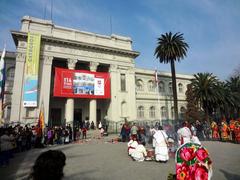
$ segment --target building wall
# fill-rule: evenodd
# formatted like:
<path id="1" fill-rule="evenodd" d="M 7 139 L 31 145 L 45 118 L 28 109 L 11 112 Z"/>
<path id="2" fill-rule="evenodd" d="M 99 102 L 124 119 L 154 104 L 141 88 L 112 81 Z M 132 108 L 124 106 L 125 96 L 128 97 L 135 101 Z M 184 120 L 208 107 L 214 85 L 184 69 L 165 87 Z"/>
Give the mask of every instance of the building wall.
<path id="1" fill-rule="evenodd" d="M 140 54 L 132 49 L 132 43 L 131 38 L 116 35 L 106 36 L 58 26 L 49 21 L 26 16 L 22 20 L 22 24 L 21 31 L 12 31 L 12 35 L 16 44 L 17 48 L 15 66 L 15 73 L 14 82 L 9 82 L 13 87 L 12 102 L 10 96 L 8 97 L 12 104 L 10 121 L 20 121 L 24 123 L 28 123 L 37 122 L 38 116 L 40 109 L 41 102 L 44 102 L 44 111 L 46 124 L 50 118 L 50 108 L 61 108 L 61 122 L 66 118 L 66 108 L 67 98 L 53 98 L 52 93 L 53 83 L 52 85 L 53 76 L 52 68 L 54 60 L 63 61 L 67 63 L 67 67 L 75 67 L 75 63 L 80 62 L 84 62 L 88 64 L 91 71 L 93 65 L 108 65 L 111 79 L 111 100 L 97 100 L 97 105 L 96 109 L 101 109 L 101 120 L 107 115 L 109 120 L 114 121 L 120 121 L 126 118 L 130 121 L 135 120 L 173 119 L 172 114 L 173 100 L 171 91 L 169 89 L 169 84 L 171 81 L 171 74 L 167 72 L 159 72 L 159 82 L 165 83 L 164 91 L 157 93 L 154 80 L 154 71 L 152 70 L 135 68 L 135 64 L 134 59 Z M 25 108 L 22 104 L 24 71 L 27 45 L 27 32 L 37 32 L 42 34 L 40 55 L 39 84 L 39 90 L 38 107 L 34 108 Z M 177 74 L 177 84 L 181 83 L 182 88 L 181 93 L 178 88 L 178 96 L 179 112 L 182 107 L 186 107 L 185 96 L 186 87 L 192 77 L 189 75 Z M 82 109 L 82 120 L 90 116 L 90 100 L 74 99 L 74 109 Z M 125 74 L 126 90 L 121 90 L 121 76 Z M 143 108 L 144 116 L 140 117 L 138 110 L 141 105 Z M 167 110 L 164 118 L 161 109 L 163 106 Z M 150 116 L 150 107 L 156 110 L 152 112 Z M 140 81 L 141 87 L 139 86 Z"/>

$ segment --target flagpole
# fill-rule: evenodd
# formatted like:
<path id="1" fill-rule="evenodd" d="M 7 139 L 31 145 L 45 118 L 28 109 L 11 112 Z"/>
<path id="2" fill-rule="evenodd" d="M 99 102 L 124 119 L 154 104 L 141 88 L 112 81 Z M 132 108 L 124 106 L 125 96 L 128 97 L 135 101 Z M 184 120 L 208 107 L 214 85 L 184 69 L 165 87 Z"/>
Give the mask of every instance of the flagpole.
<path id="1" fill-rule="evenodd" d="M 0 94 L 1 98 L 0 103 L 0 125 L 3 124 L 4 124 L 3 115 L 3 107 L 2 109 L 3 105 L 4 89 L 4 61 L 6 50 L 6 43 L 4 43 L 4 48 L 1 55 L 0 66 L 0 90 L 1 90 Z"/>
<path id="2" fill-rule="evenodd" d="M 159 88 L 158 73 L 157 68 L 155 71 L 155 76 L 156 88 L 155 88 L 157 95 L 157 100 L 159 108 L 158 107 L 159 111 L 159 119 L 160 125 L 162 125 L 161 118 L 160 103 Z"/>

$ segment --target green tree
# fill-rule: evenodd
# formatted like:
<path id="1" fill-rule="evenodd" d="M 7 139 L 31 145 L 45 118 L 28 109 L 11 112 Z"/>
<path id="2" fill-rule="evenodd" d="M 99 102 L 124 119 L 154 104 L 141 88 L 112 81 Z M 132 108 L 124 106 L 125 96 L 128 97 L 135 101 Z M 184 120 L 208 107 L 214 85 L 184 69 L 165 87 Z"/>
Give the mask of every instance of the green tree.
<path id="1" fill-rule="evenodd" d="M 231 93 L 233 101 L 233 112 L 237 112 L 238 116 L 240 116 L 240 73 L 239 75 L 231 77 L 230 78 L 230 79 L 226 81 L 226 86 L 228 89 L 229 93 Z"/>
<path id="2" fill-rule="evenodd" d="M 187 86 L 187 90 L 185 94 L 186 94 L 186 100 L 187 102 L 185 116 L 185 120 L 189 122 L 195 122 L 196 120 L 200 120 L 199 110 L 198 108 L 198 104 L 194 95 L 193 92 L 192 84 L 188 84 Z"/>
<path id="3" fill-rule="evenodd" d="M 221 91 L 219 89 L 219 83 L 220 83 L 216 76 L 215 76 L 211 73 L 196 73 L 198 74 L 194 74 L 194 79 L 192 79 L 192 83 L 191 83 L 193 88 L 193 92 L 196 99 L 200 104 L 200 106 L 204 111 L 206 120 L 209 120 L 209 114 L 212 114 L 218 102 L 223 101 L 223 99 Z"/>
<path id="4" fill-rule="evenodd" d="M 154 54 L 161 64 L 162 63 L 166 63 L 164 64 L 170 63 L 171 65 L 172 81 L 172 85 L 174 104 L 174 108 L 175 118 L 178 119 L 178 108 L 177 95 L 176 80 L 175 65 L 175 61 L 179 61 L 185 57 L 186 57 L 187 50 L 189 47 L 187 43 L 185 41 L 183 37 L 183 34 L 178 33 L 172 34 L 171 32 L 164 34 L 163 34 L 158 38 L 157 42 L 157 46 Z"/>

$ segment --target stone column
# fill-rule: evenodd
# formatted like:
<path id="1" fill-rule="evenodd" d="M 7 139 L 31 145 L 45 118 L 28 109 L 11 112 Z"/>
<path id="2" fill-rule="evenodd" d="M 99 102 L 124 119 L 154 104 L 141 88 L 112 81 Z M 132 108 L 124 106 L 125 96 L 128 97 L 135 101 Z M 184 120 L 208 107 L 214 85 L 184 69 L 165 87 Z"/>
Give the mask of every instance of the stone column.
<path id="1" fill-rule="evenodd" d="M 89 110 L 89 118 L 90 124 L 93 120 L 95 127 L 97 124 L 97 103 L 96 99 L 90 99 Z M 100 63 L 94 62 L 90 62 L 90 71 L 96 72 L 97 68 L 97 67 L 99 64 Z"/>
<path id="2" fill-rule="evenodd" d="M 15 121 L 13 122 L 20 121 L 21 121 L 23 116 L 20 114 L 23 114 L 24 109 L 23 106 L 22 98 L 23 94 L 22 94 L 24 83 L 23 85 L 24 75 L 24 68 L 26 55 L 18 52 L 16 58 L 15 72 L 14 81 L 12 92 L 11 108 L 11 112 L 10 121 Z"/>
<path id="3" fill-rule="evenodd" d="M 52 62 L 53 58 L 52 56 L 43 56 L 42 61 L 43 61 L 42 63 L 41 80 L 40 93 L 39 106 L 39 110 L 43 104 L 44 110 L 44 116 L 45 124 L 48 124 L 49 120 L 49 104 L 50 100 L 51 78 Z"/>
<path id="4" fill-rule="evenodd" d="M 115 121 L 113 120 L 117 121 L 120 120 L 120 112 L 118 108 L 118 92 L 120 88 L 120 82 L 119 77 L 118 66 L 114 64 L 111 64 L 110 67 L 109 72 L 111 76 L 111 99 L 110 104 L 108 109 L 108 113 L 107 113 L 110 120 Z"/>
<path id="5" fill-rule="evenodd" d="M 67 98 L 65 106 L 65 114 L 66 124 L 70 124 L 73 129 L 74 112 L 74 99 L 72 98 Z M 75 69 L 75 65 L 77 62 L 77 60 L 69 59 L 68 60 L 68 68 L 71 69 Z"/>

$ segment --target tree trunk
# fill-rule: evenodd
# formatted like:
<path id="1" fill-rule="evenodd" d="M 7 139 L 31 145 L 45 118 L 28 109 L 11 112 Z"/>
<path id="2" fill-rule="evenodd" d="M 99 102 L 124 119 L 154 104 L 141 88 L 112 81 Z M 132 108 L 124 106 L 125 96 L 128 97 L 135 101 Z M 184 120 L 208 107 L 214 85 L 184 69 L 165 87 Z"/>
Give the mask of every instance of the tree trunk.
<path id="1" fill-rule="evenodd" d="M 174 60 L 171 60 L 171 65 L 172 81 L 172 87 L 173 93 L 174 107 L 175 119 L 178 120 L 179 120 L 178 117 L 178 106 L 177 93 L 176 80 L 175 65 Z"/>

